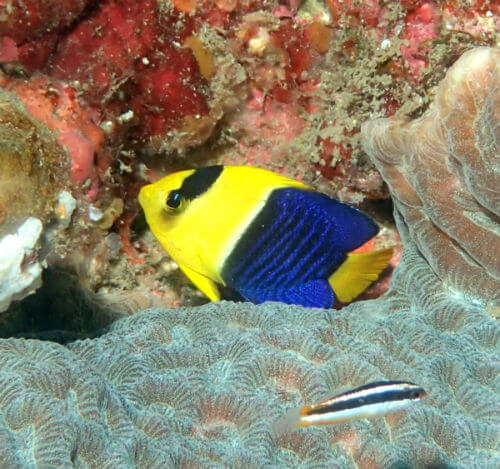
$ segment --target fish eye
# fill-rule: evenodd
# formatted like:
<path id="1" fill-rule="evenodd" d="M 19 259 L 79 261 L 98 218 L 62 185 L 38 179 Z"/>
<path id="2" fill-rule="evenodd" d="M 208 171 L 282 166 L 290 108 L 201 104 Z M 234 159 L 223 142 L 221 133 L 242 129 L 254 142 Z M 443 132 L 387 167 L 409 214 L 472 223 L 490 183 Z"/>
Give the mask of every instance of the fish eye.
<path id="1" fill-rule="evenodd" d="M 180 192 L 175 190 L 169 193 L 166 200 L 166 204 L 167 208 L 171 209 L 175 209 L 179 208 L 180 205 L 182 200 L 182 196 Z"/>

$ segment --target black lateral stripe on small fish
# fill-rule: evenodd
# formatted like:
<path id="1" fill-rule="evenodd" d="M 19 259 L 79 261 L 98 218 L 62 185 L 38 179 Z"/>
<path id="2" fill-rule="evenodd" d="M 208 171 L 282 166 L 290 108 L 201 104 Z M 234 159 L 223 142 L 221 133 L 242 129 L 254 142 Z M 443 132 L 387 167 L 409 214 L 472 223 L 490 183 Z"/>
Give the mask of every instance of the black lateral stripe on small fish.
<path id="1" fill-rule="evenodd" d="M 184 180 L 181 186 L 178 190 L 185 199 L 192 200 L 206 192 L 215 182 L 221 174 L 224 168 L 222 165 L 215 165 L 197 169 L 189 176 Z"/>
<path id="2" fill-rule="evenodd" d="M 305 407 L 301 413 L 303 415 L 318 415 L 352 409 L 379 403 L 420 399 L 425 393 L 424 389 L 413 383 L 398 381 L 380 381 L 365 385 L 333 397 L 320 403 Z"/>

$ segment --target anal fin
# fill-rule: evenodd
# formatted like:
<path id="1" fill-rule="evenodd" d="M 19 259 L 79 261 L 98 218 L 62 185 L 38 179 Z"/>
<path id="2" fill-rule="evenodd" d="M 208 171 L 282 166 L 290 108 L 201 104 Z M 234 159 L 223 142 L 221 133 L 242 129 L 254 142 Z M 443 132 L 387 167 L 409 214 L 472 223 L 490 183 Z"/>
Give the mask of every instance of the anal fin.
<path id="1" fill-rule="evenodd" d="M 273 288 L 263 289 L 259 288 L 243 289 L 239 289 L 244 298 L 257 304 L 267 301 L 275 301 L 287 304 L 293 304 L 306 307 L 329 308 L 333 307 L 335 296 L 328 282 L 324 280 L 312 280 L 299 285 L 296 285 L 285 288 Z"/>
<path id="2" fill-rule="evenodd" d="M 387 266 L 393 254 L 393 248 L 391 248 L 363 253 L 350 253 L 347 258 L 329 278 L 329 282 L 337 298 L 343 303 L 350 302 L 360 294 L 372 283 L 376 280 L 380 274 Z"/>

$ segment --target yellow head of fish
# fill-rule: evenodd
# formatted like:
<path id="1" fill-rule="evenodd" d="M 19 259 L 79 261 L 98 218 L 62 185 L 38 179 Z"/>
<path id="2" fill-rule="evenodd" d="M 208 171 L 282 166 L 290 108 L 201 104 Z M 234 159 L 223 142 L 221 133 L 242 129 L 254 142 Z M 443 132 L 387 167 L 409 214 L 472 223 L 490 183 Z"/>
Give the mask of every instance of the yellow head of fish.
<path id="1" fill-rule="evenodd" d="M 172 240 L 170 233 L 182 218 L 177 217 L 187 208 L 187 201 L 177 190 L 182 186 L 182 182 L 195 170 L 188 170 L 174 173 L 153 184 L 147 185 L 142 188 L 139 194 L 138 200 L 144 211 L 148 225 L 158 240 L 167 251 L 169 251 L 169 244 Z"/>

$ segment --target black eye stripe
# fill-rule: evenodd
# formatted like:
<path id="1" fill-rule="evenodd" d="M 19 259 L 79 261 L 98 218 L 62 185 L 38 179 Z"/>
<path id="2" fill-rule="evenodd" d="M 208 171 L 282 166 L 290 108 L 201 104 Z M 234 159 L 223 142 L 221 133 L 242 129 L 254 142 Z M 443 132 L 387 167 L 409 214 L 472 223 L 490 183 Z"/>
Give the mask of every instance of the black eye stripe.
<path id="1" fill-rule="evenodd" d="M 222 172 L 224 167 L 219 165 L 217 166 L 210 166 L 197 169 L 189 176 L 184 180 L 181 186 L 178 190 L 186 200 L 192 200 L 206 192 L 214 183 L 218 178 Z"/>

